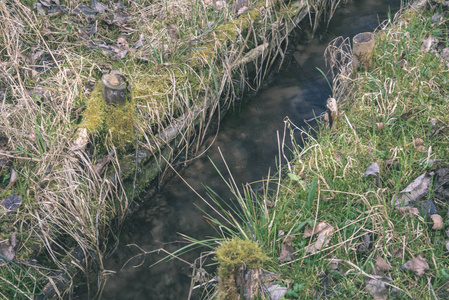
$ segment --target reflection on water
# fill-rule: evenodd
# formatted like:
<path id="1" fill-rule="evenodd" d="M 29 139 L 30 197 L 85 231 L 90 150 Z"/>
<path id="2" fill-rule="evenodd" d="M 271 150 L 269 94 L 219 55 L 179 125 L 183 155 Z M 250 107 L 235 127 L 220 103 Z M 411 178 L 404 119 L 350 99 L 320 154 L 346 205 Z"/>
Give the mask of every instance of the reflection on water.
<path id="1" fill-rule="evenodd" d="M 293 62 L 278 75 L 276 80 L 268 87 L 263 89 L 245 106 L 238 119 L 225 121 L 221 126 L 220 133 L 205 156 L 194 161 L 182 175 L 188 183 L 201 194 L 205 195 L 204 185 L 208 185 L 226 200 L 232 198 L 222 180 L 210 162 L 208 156 L 224 174 L 225 169 L 217 149 L 220 148 L 235 179 L 238 184 L 256 181 L 267 175 L 269 169 L 275 169 L 275 158 L 278 154 L 277 131 L 283 132 L 284 124 L 283 120 L 287 116 L 296 124 L 300 126 L 304 125 L 303 120 L 311 118 L 324 110 L 325 101 L 331 93 L 327 83 L 317 68 L 325 70 L 323 55 L 326 45 L 337 36 L 351 36 L 364 31 L 371 31 L 386 17 L 389 4 L 397 11 L 400 1 L 362 0 L 351 2 L 338 9 L 327 31 L 319 33 L 311 42 L 297 46 Z M 145 251 L 150 251 L 163 247 L 171 252 L 182 246 L 178 232 L 200 239 L 216 234 L 205 220 L 202 213 L 195 205 L 205 209 L 205 205 L 178 177 L 165 186 L 164 191 L 151 198 L 147 207 L 141 207 L 127 223 L 120 240 L 120 245 L 116 253 L 106 263 L 106 269 L 116 271 L 107 280 L 102 299 L 187 299 L 191 270 L 188 265 L 175 260 L 148 268 L 153 263 L 166 255 L 164 253 L 133 257 Z M 199 253 L 193 253 L 182 257 L 191 262 Z"/>

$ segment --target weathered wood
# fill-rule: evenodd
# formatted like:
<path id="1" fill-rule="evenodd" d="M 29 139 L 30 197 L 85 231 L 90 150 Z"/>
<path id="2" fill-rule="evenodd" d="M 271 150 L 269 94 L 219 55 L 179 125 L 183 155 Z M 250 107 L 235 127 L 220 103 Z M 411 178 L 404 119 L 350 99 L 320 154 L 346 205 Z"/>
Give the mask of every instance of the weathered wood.
<path id="1" fill-rule="evenodd" d="M 102 76 L 102 86 L 103 98 L 105 99 L 106 103 L 110 105 L 125 104 L 127 100 L 128 84 L 124 76 L 120 75 L 111 74 L 107 74 Z"/>
<path id="2" fill-rule="evenodd" d="M 329 126 L 331 129 L 335 129 L 337 128 L 338 112 L 338 106 L 336 100 L 333 98 L 328 98 L 326 106 L 327 107 L 327 111 L 329 122 Z"/>
<path id="3" fill-rule="evenodd" d="M 369 32 L 364 32 L 356 35 L 353 39 L 353 65 L 354 69 L 358 69 L 358 68 L 362 67 L 366 69 L 370 67 L 372 62 L 374 50 L 375 42 L 375 37 L 373 33 Z"/>

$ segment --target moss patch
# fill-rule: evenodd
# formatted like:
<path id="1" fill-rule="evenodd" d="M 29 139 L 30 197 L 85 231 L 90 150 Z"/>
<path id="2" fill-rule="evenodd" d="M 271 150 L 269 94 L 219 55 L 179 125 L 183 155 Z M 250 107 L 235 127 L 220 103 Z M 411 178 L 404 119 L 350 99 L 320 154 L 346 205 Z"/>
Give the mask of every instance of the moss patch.
<path id="1" fill-rule="evenodd" d="M 105 134 L 111 138 L 114 145 L 116 145 L 119 149 L 123 149 L 134 140 L 134 102 L 131 96 L 131 100 L 122 105 L 119 104 L 115 106 L 107 105 L 103 97 L 101 83 L 98 83 L 92 92 L 90 99 L 86 103 L 86 109 L 83 115 L 83 121 L 80 125 L 80 127 L 88 129 L 88 131 L 94 134 Z"/>

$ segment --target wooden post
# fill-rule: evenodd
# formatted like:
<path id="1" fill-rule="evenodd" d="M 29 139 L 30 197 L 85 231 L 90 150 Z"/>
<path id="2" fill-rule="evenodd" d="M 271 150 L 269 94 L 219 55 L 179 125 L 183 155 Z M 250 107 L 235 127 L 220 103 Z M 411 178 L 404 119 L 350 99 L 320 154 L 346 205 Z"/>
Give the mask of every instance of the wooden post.
<path id="1" fill-rule="evenodd" d="M 354 69 L 358 69 L 360 66 L 366 69 L 371 66 L 374 51 L 375 41 L 375 37 L 373 33 L 369 32 L 363 32 L 365 33 L 360 33 L 353 37 L 353 65 Z"/>
<path id="2" fill-rule="evenodd" d="M 337 128 L 338 110 L 338 106 L 336 100 L 333 98 L 328 98 L 326 106 L 327 110 L 328 118 L 329 122 L 329 126 L 331 129 L 335 129 Z"/>
<path id="3" fill-rule="evenodd" d="M 111 74 L 107 74 L 102 76 L 102 87 L 103 97 L 108 105 L 115 105 L 119 104 L 122 105 L 126 103 L 127 99 L 127 89 L 128 85 L 124 76 L 120 75 Z"/>

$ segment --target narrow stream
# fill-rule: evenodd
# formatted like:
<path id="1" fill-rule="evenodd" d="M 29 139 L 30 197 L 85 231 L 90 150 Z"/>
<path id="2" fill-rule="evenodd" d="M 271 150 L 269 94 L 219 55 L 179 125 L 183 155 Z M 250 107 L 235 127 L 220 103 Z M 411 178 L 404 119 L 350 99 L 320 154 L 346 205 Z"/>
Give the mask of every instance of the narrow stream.
<path id="1" fill-rule="evenodd" d="M 331 92 L 323 76 L 317 69 L 326 70 L 323 57 L 324 50 L 329 42 L 338 36 L 351 37 L 360 32 L 373 30 L 386 17 L 390 6 L 392 12 L 398 11 L 400 0 L 354 0 L 338 8 L 327 31 L 321 31 L 308 43 L 296 45 L 295 59 L 278 74 L 276 79 L 268 87 L 262 88 L 256 96 L 248 102 L 237 118 L 230 118 L 221 124 L 219 133 L 211 148 L 202 158 L 196 160 L 187 167 L 182 176 L 195 190 L 206 197 L 204 185 L 209 186 L 225 200 L 231 198 L 230 194 L 221 178 L 210 162 L 209 158 L 227 175 L 218 150 L 220 148 L 237 183 L 255 182 L 267 176 L 270 168 L 272 175 L 276 169 L 275 158 L 278 154 L 277 131 L 282 135 L 284 124 L 283 120 L 287 115 L 297 126 L 303 126 L 305 120 L 321 113 L 324 109 L 325 102 Z M 212 228 L 205 220 L 202 213 L 195 205 L 205 209 L 204 204 L 198 197 L 180 178 L 175 178 L 165 186 L 163 191 L 155 196 L 128 220 L 120 239 L 120 245 L 117 251 L 106 263 L 106 268 L 110 271 L 101 299 L 187 299 L 190 282 L 191 267 L 177 260 L 159 264 L 152 268 L 148 267 L 166 254 L 161 252 L 133 258 L 144 250 L 150 251 L 163 247 L 171 252 L 183 246 L 178 232 L 199 239 L 216 234 Z M 197 252 L 181 258 L 191 261 L 198 256 Z M 199 299 L 198 294 L 191 299 Z"/>

